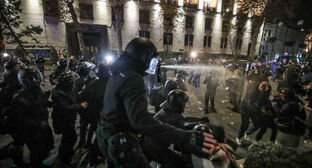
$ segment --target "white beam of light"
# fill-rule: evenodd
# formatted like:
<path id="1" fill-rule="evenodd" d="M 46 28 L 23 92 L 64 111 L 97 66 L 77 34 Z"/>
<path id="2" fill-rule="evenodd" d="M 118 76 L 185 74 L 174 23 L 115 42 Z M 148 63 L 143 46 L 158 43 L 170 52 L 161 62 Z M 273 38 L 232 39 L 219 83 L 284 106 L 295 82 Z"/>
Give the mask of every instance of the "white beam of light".
<path id="1" fill-rule="evenodd" d="M 112 55 L 106 55 L 104 58 L 106 63 L 110 64 L 111 63 L 112 63 L 114 59 Z"/>

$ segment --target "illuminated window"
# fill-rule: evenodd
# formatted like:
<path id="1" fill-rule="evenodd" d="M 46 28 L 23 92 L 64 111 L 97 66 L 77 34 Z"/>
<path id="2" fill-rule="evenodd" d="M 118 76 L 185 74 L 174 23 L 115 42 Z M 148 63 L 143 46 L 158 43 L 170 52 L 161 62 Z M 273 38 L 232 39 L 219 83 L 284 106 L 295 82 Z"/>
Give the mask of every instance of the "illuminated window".
<path id="1" fill-rule="evenodd" d="M 149 39 L 150 39 L 150 31 L 139 31 L 139 37 L 145 37 Z"/>
<path id="2" fill-rule="evenodd" d="M 163 36 L 163 45 L 172 45 L 173 43 L 173 34 L 171 33 L 164 33 Z"/>
<path id="3" fill-rule="evenodd" d="M 80 17 L 81 19 L 85 19 L 92 20 L 94 19 L 93 14 L 93 5 L 91 4 L 80 3 L 79 5 Z"/>
<path id="4" fill-rule="evenodd" d="M 204 42 L 203 47 L 211 48 L 209 47 L 211 47 L 211 43 L 212 37 L 210 36 L 204 36 Z"/>
<path id="5" fill-rule="evenodd" d="M 193 35 L 191 34 L 185 34 L 185 41 L 184 45 L 187 46 L 193 46 Z"/>

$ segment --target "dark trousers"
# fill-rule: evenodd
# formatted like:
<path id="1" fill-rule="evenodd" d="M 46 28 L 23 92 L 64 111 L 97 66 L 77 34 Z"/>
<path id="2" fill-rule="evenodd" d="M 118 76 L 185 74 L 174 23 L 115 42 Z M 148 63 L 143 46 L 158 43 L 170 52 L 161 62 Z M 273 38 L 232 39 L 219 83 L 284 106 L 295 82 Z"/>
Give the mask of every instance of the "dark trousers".
<path id="1" fill-rule="evenodd" d="M 250 114 L 247 110 L 246 104 L 243 101 L 240 106 L 241 122 L 240 127 L 239 129 L 237 138 L 239 138 L 239 139 L 243 137 L 245 133 L 248 128 L 249 124 L 249 119 L 251 118 Z"/>
<path id="2" fill-rule="evenodd" d="M 71 157 L 73 156 L 74 152 L 73 148 L 77 139 L 77 135 L 75 130 L 74 127 L 72 128 L 68 128 L 61 133 L 63 133 L 60 146 L 59 147 L 59 157 L 62 163 L 69 165 L 71 162 Z"/>
<path id="3" fill-rule="evenodd" d="M 267 130 L 267 128 L 271 128 L 272 132 L 271 133 L 270 141 L 273 142 L 276 140 L 277 131 L 277 127 L 275 123 L 274 124 L 274 119 L 270 117 L 266 117 L 262 120 L 262 124 L 258 126 L 257 126 L 254 124 L 247 129 L 246 134 L 249 135 L 255 132 L 259 129 L 260 129 L 256 136 L 256 141 L 260 141 Z"/>
<path id="4" fill-rule="evenodd" d="M 214 108 L 214 105 L 215 93 L 214 94 L 208 93 L 206 93 L 205 96 L 205 108 L 206 112 L 208 112 L 208 108 L 209 102 L 210 100 L 211 108 Z"/>

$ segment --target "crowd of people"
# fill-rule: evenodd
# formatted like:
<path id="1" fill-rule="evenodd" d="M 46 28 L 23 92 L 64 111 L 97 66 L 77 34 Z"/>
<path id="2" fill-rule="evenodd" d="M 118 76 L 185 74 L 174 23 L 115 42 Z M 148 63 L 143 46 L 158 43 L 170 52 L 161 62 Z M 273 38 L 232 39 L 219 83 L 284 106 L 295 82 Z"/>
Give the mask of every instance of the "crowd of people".
<path id="1" fill-rule="evenodd" d="M 6 158 L 12 158 L 16 167 L 27 167 L 38 168 L 49 167 L 42 162 L 55 147 L 54 140 L 55 133 L 62 135 L 61 143 L 58 147 L 58 162 L 55 167 L 65 168 L 78 166 L 73 161 L 75 150 L 74 146 L 78 143 L 78 149 L 88 150 L 88 156 L 86 161 L 88 167 L 95 167 L 101 163 L 105 164 L 109 167 L 146 168 L 151 167 L 150 162 L 153 161 L 165 168 L 182 167 L 194 167 L 192 160 L 194 156 L 208 160 L 212 167 L 237 167 L 233 153 L 233 146 L 228 145 L 223 128 L 210 123 L 208 118 L 197 119 L 192 123 L 187 123 L 183 115 L 185 105 L 189 98 L 185 92 L 187 88 L 185 83 L 189 75 L 189 81 L 195 88 L 200 86 L 200 73 L 188 73 L 182 70 L 176 72 L 174 80 L 162 80 L 163 83 L 156 87 L 151 85 L 147 87 L 143 77 L 148 73 L 152 72 L 152 76 L 164 76 L 158 66 L 153 65 L 158 58 L 157 49 L 151 41 L 145 38 L 136 38 L 128 43 L 123 54 L 111 65 L 103 63 L 94 64 L 83 60 L 68 59 L 61 58 L 56 64 L 56 68 L 49 77 L 49 82 L 54 87 L 50 90 L 43 90 L 40 83 L 44 81 L 44 61 L 40 56 L 34 61 L 40 71 L 25 66 L 17 59 L 12 58 L 5 63 L 5 71 L 0 87 L 0 134 L 10 134 L 13 140 L 13 144 L 0 150 L 0 160 Z M 237 66 L 232 67 L 233 75 L 225 81 L 229 92 L 233 110 L 240 112 L 242 121 L 236 141 L 240 146 L 242 137 L 247 136 L 260 129 L 256 140 L 260 140 L 268 128 L 272 129 L 271 141 L 276 141 L 286 146 L 298 147 L 300 143 L 299 137 L 304 136 L 306 126 L 305 121 L 307 117 L 304 108 L 311 108 L 311 92 L 310 87 L 302 86 L 310 81 L 308 65 L 291 64 L 287 65 L 281 65 L 285 70 L 283 77 L 277 76 L 274 80 L 280 80 L 278 90 L 280 94 L 276 96 L 271 95 L 272 88 L 270 84 L 272 74 L 280 74 L 279 70 L 256 68 L 244 74 L 244 69 Z M 218 71 L 213 70 L 206 75 L 204 81 L 206 85 L 205 102 L 205 113 L 216 112 L 214 100 L 217 88 L 220 84 Z M 23 148 L 26 143 L 30 151 L 30 164 L 23 162 Z M 248 86 L 244 97 L 242 87 L 246 78 Z M 155 106 L 154 114 L 148 111 L 148 104 Z M 253 124 L 249 125 L 250 118 Z"/>

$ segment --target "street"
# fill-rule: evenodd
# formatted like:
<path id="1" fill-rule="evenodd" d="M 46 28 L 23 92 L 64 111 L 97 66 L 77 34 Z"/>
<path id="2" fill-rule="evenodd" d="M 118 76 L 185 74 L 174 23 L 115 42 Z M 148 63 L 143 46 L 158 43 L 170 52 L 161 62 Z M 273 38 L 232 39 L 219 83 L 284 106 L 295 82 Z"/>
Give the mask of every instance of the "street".
<path id="1" fill-rule="evenodd" d="M 224 127 L 225 133 L 227 138 L 235 139 L 239 128 L 240 122 L 240 114 L 231 111 L 232 106 L 229 102 L 228 92 L 225 88 L 225 86 L 220 86 L 217 88 L 217 92 L 215 100 L 215 106 L 217 113 L 211 112 L 207 115 L 204 114 L 204 97 L 206 86 L 202 84 L 203 80 L 202 78 L 200 87 L 195 89 L 189 83 L 185 82 L 187 86 L 188 90 L 186 93 L 189 97 L 189 101 L 185 109 L 184 117 L 193 117 L 200 118 L 206 116 L 209 118 L 211 123 Z M 59 143 L 60 145 L 61 135 L 54 135 L 55 148 L 50 152 L 49 158 L 45 160 L 45 164 L 51 165 L 55 160 L 57 156 L 58 149 Z M 42 87 L 45 91 L 50 90 L 53 88 L 48 81 L 49 74 L 53 72 L 50 70 L 46 70 L 46 83 L 42 83 Z M 239 147 L 237 150 L 237 159 L 240 159 L 246 156 L 247 152 L 247 147 Z M 12 139 L 7 135 L 4 136 L 0 136 L 0 148 L 12 141 Z M 303 152 L 312 150 L 312 142 L 308 142 L 303 144 L 298 150 Z M 13 161 L 10 160 L 0 161 L 0 167 L 5 168 L 10 167 Z M 24 157 L 27 162 L 29 161 L 29 151 L 25 145 L 24 150 Z M 262 139 L 264 141 L 269 141 L 270 129 L 269 129 Z M 276 82 L 271 82 L 273 94 L 275 92 L 277 84 Z M 168 79 L 172 79 L 174 75 L 173 76 L 173 71 L 168 71 Z M 251 140 L 255 138 L 256 132 L 251 136 Z M 202 77 L 203 79 L 206 73 L 202 73 Z M 50 116 L 50 125 L 52 121 Z M 80 124 L 76 123 L 77 127 Z M 79 157 L 79 154 L 74 155 Z M 48 110 L 51 112 L 52 108 Z"/>

